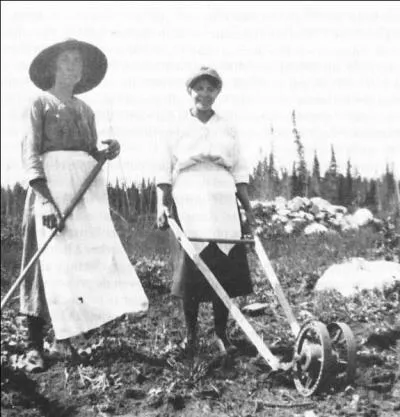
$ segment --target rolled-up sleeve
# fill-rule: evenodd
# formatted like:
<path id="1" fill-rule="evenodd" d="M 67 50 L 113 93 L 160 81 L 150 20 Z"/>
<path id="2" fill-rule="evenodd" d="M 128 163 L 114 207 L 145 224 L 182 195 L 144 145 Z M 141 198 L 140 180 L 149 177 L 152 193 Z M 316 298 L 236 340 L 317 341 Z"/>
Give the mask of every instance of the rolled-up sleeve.
<path id="1" fill-rule="evenodd" d="M 243 183 L 249 183 L 249 167 L 247 159 L 244 153 L 243 147 L 240 139 L 236 130 L 232 130 L 232 134 L 234 137 L 234 162 L 232 166 L 231 172 L 233 177 L 236 184 Z"/>
<path id="2" fill-rule="evenodd" d="M 28 122 L 26 126 L 26 130 L 22 142 L 22 147 L 21 152 L 23 168 L 25 172 L 25 180 L 29 183 L 36 179 L 46 178 L 42 162 L 40 156 L 42 147 L 43 135 L 43 105 L 40 99 L 36 99 L 33 103 L 27 115 Z"/>

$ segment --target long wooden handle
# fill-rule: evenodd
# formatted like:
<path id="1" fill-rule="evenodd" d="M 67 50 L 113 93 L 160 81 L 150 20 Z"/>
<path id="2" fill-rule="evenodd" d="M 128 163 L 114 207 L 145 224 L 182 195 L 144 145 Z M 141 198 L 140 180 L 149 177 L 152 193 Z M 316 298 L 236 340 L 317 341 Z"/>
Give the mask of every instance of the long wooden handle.
<path id="1" fill-rule="evenodd" d="M 256 234 L 254 237 L 254 247 L 259 259 L 261 264 L 270 283 L 274 291 L 274 292 L 280 303 L 289 322 L 289 324 L 294 335 L 297 336 L 300 330 L 300 327 L 285 296 L 285 295 L 278 279 L 274 271 L 271 263 L 264 249 L 260 239 Z"/>
<path id="2" fill-rule="evenodd" d="M 54 229 L 49 236 L 45 242 L 38 250 L 23 270 L 6 295 L 1 302 L 1 312 L 14 293 L 19 287 L 22 283 L 26 277 L 27 273 L 39 258 L 53 238 L 58 233 L 58 229 Z M 101 170 L 106 160 L 105 158 L 101 158 L 91 171 L 87 177 L 82 184 L 80 188 L 75 196 L 71 201 L 67 207 L 63 214 L 63 220 L 65 221 L 70 215 L 88 189 Z"/>
<path id="3" fill-rule="evenodd" d="M 266 361 L 274 371 L 280 368 L 280 362 L 271 352 L 267 347 L 251 325 L 246 319 L 239 309 L 231 300 L 212 272 L 200 257 L 189 240 L 188 239 L 178 225 L 175 220 L 170 217 L 168 219 L 169 225 L 175 236 L 191 259 L 192 259 L 224 304 L 242 330 L 257 349 L 260 354 Z"/>

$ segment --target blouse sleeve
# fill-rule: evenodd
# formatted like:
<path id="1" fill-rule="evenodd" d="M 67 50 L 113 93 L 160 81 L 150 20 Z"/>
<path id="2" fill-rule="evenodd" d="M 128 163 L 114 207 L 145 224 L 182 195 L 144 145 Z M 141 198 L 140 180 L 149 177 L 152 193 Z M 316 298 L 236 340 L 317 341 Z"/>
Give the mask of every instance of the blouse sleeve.
<path id="1" fill-rule="evenodd" d="M 248 165 L 241 142 L 236 129 L 232 129 L 232 134 L 234 137 L 234 162 L 232 166 L 231 172 L 234 178 L 235 184 L 242 183 L 249 183 L 249 169 Z"/>
<path id="2" fill-rule="evenodd" d="M 98 140 L 97 130 L 95 116 L 93 111 L 89 108 L 88 109 L 88 113 L 89 125 L 91 141 L 90 144 L 90 148 L 89 152 L 95 159 L 99 151 L 97 146 Z"/>
<path id="3" fill-rule="evenodd" d="M 28 183 L 36 179 L 46 179 L 46 178 L 42 162 L 40 156 L 42 150 L 43 136 L 43 105 L 40 99 L 36 99 L 33 103 L 29 111 L 27 129 L 22 141 L 22 148 L 21 150 L 22 162 L 25 173 L 25 177 Z"/>

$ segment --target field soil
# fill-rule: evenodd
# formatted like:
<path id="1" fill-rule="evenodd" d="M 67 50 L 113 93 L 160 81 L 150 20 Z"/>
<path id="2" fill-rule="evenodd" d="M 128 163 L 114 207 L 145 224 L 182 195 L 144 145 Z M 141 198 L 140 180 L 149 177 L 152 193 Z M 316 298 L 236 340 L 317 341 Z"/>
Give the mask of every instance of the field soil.
<path id="1" fill-rule="evenodd" d="M 316 293 L 313 289 L 318 277 L 332 264 L 353 256 L 361 256 L 367 259 L 382 259 L 382 234 L 370 229 L 343 235 L 278 237 L 273 240 L 265 240 L 264 245 L 294 313 L 301 325 L 312 319 L 328 323 L 339 321 L 347 323 L 353 331 L 357 347 L 357 367 L 355 379 L 350 384 L 338 379 L 323 392 L 309 397 L 302 396 L 294 386 L 291 371 L 273 371 L 259 355 L 234 321 L 230 319 L 229 334 L 237 349 L 227 357 L 220 356 L 213 339 L 213 321 L 211 305 L 203 304 L 200 310 L 198 351 L 194 360 L 186 358 L 181 346 L 186 332 L 179 302 L 170 295 L 171 269 L 169 248 L 171 237 L 168 232 L 160 232 L 148 227 L 134 227 L 124 224 L 116 224 L 120 237 L 140 277 L 150 301 L 149 312 L 141 317 L 122 317 L 100 328 L 71 340 L 79 355 L 50 360 L 48 370 L 38 374 L 29 374 L 24 371 L 22 363 L 25 348 L 23 318 L 18 316 L 18 300 L 14 299 L 2 314 L 2 330 L 1 409 L 3 417 L 75 416 L 79 417 L 110 416 L 191 416 L 266 416 L 289 417 L 342 416 L 387 417 L 400 415 L 400 286 L 395 286 L 384 291 L 365 292 L 346 298 L 336 292 Z M 253 252 L 248 253 L 255 293 L 249 296 L 236 298 L 235 303 L 241 308 L 254 302 L 267 303 L 268 307 L 259 314 L 247 318 L 275 355 L 288 364 L 292 358 L 295 341 L 283 312 Z M 8 263 L 2 262 L 2 289 L 4 295 L 18 271 L 20 244 L 17 231 L 11 236 L 2 236 L 2 252 Z M 46 348 L 53 342 L 50 327 L 46 337 Z"/>

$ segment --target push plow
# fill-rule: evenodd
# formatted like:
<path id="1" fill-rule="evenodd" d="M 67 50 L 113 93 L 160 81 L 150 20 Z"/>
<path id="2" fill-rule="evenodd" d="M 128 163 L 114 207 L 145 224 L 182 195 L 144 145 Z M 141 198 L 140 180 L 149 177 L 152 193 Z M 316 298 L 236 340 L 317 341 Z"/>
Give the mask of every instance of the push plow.
<path id="1" fill-rule="evenodd" d="M 168 223 L 177 240 L 202 273 L 216 293 L 225 305 L 233 318 L 263 358 L 274 371 L 280 370 L 291 371 L 294 379 L 294 385 L 300 394 L 307 397 L 327 389 L 336 381 L 349 384 L 354 380 L 356 368 L 356 345 L 354 335 L 347 324 L 340 322 L 334 322 L 327 325 L 319 321 L 309 321 L 300 326 L 294 315 L 259 237 L 255 235 L 252 239 L 227 239 L 195 238 L 187 237 L 177 223 L 172 217 L 168 217 Z M 227 243 L 252 245 L 258 257 L 259 261 L 288 320 L 292 332 L 295 338 L 293 357 L 291 362 L 282 362 L 269 349 L 240 310 L 232 301 L 217 279 L 194 248 L 192 242 L 204 242 Z"/>

